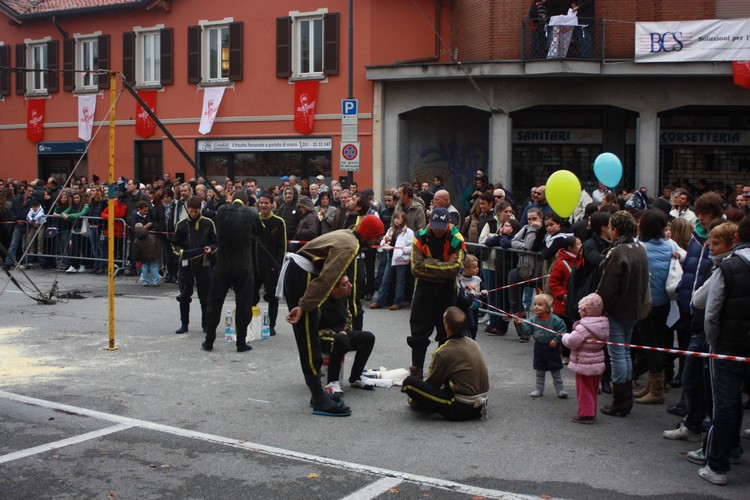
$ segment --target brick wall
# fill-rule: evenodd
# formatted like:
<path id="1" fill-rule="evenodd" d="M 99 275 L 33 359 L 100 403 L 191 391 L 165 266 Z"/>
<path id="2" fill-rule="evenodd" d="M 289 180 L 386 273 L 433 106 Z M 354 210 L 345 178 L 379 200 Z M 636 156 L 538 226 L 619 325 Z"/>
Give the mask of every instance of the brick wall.
<path id="1" fill-rule="evenodd" d="M 453 51 L 461 62 L 492 60 L 518 60 L 521 56 L 521 49 L 523 37 L 522 22 L 527 19 L 531 0 L 455 0 L 450 4 L 452 21 L 450 29 Z M 606 19 L 605 36 L 606 58 L 611 59 L 632 59 L 634 54 L 634 23 L 638 21 L 655 21 L 711 19 L 715 18 L 715 0 L 637 0 L 629 2 L 609 0 L 598 0 L 596 4 L 596 17 Z"/>

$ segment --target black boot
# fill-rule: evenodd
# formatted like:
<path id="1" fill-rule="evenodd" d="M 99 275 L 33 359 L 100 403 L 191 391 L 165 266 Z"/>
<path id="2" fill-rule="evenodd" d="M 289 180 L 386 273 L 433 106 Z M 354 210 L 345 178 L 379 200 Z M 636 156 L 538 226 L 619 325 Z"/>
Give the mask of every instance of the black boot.
<path id="1" fill-rule="evenodd" d="M 632 391 L 631 382 L 625 383 L 612 383 L 613 400 L 612 404 L 601 408 L 601 413 L 610 416 L 616 416 L 623 417 L 628 414 L 632 405 Z M 628 402 L 628 397 L 630 397 L 631 403 Z"/>
<path id="2" fill-rule="evenodd" d="M 174 332 L 177 334 L 182 334 L 188 331 L 189 318 L 190 310 L 190 303 L 180 302 L 180 311 L 181 327 Z"/>

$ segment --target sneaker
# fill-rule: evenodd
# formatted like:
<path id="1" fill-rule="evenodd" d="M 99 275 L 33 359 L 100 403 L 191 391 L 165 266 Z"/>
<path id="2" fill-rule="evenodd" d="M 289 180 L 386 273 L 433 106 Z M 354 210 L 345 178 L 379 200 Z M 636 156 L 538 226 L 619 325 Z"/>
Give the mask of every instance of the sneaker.
<path id="1" fill-rule="evenodd" d="M 562 363 L 566 366 L 569 364 L 569 357 L 565 356 L 567 357 L 563 357 Z"/>
<path id="2" fill-rule="evenodd" d="M 702 442 L 702 437 L 701 433 L 692 431 L 685 426 L 686 425 L 681 424 L 679 428 L 671 430 L 667 430 L 663 432 L 663 437 L 667 439 L 674 440 L 684 440 L 690 442 Z"/>
<path id="3" fill-rule="evenodd" d="M 568 392 L 564 390 L 561 390 L 557 392 L 557 397 L 561 399 L 567 399 L 569 396 Z"/>
<path id="4" fill-rule="evenodd" d="M 703 453 L 703 448 L 697 450 L 688 452 L 687 455 L 687 460 L 692 463 L 704 466 L 707 462 L 707 460 Z"/>
<path id="5" fill-rule="evenodd" d="M 530 393 L 530 397 L 535 398 L 542 397 L 544 392 L 537 389 L 536 389 Z"/>
<path id="6" fill-rule="evenodd" d="M 87 268 L 83 265 L 81 265 L 78 270 L 77 272 L 79 273 L 83 273 L 87 272 Z"/>
<path id="7" fill-rule="evenodd" d="M 718 485 L 727 485 L 727 477 L 726 473 L 718 473 L 714 471 L 707 465 L 699 470 L 698 474 L 700 477 L 713 484 Z"/>
<path id="8" fill-rule="evenodd" d="M 76 273 L 77 271 L 77 269 L 73 266 L 71 265 L 65 272 L 69 274 Z"/>
<path id="9" fill-rule="evenodd" d="M 328 383 L 324 388 L 327 393 L 334 395 L 343 395 L 343 391 L 340 385 L 340 381 L 335 381 Z"/>

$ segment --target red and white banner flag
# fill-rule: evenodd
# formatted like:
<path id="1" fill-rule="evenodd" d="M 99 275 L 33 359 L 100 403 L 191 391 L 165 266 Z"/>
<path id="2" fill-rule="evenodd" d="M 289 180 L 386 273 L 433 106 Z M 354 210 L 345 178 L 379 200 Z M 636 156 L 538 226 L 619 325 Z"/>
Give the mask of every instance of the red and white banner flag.
<path id="1" fill-rule="evenodd" d="M 89 141 L 91 137 L 95 112 L 96 102 L 96 94 L 78 96 L 78 137 L 84 141 Z"/>
<path id="2" fill-rule="evenodd" d="M 149 138 L 155 133 L 155 123 L 141 105 L 140 103 L 136 102 L 136 119 L 135 130 L 137 135 L 143 138 Z M 138 93 L 139 97 L 143 100 L 151 111 L 155 113 L 156 110 L 157 90 L 139 90 Z"/>
<path id="3" fill-rule="evenodd" d="M 27 101 L 27 137 L 31 142 L 36 143 L 40 142 L 43 138 L 44 128 L 45 99 L 31 99 Z"/>
<path id="4" fill-rule="evenodd" d="M 294 127 L 296 131 L 302 134 L 309 134 L 313 132 L 316 103 L 318 94 L 319 84 L 319 80 L 312 80 L 310 81 L 303 81 L 295 82 L 294 119 Z"/>
<path id="5" fill-rule="evenodd" d="M 746 61 L 736 61 L 732 62 L 733 68 L 734 84 L 750 89 L 750 61 L 744 60 Z"/>
<path id="6" fill-rule="evenodd" d="M 218 111 L 223 95 L 225 88 L 223 87 L 210 87 L 205 89 L 204 90 L 204 96 L 200 122 L 199 132 L 204 135 L 210 132 Z"/>

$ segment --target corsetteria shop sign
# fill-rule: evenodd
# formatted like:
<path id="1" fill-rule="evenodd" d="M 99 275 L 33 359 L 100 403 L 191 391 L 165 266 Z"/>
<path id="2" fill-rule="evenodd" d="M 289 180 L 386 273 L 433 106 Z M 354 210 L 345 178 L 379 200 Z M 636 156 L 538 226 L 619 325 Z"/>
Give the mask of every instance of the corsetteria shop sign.
<path id="1" fill-rule="evenodd" d="M 636 23 L 635 44 L 635 63 L 664 62 L 709 62 L 750 60 L 750 19 L 734 19 L 730 20 L 709 20 Z"/>
<path id="2" fill-rule="evenodd" d="M 332 150 L 332 138 L 306 138 L 302 139 L 294 138 L 280 138 L 278 139 L 231 139 L 201 140 L 197 141 L 197 151 L 202 152 L 256 151 L 328 151 Z"/>

